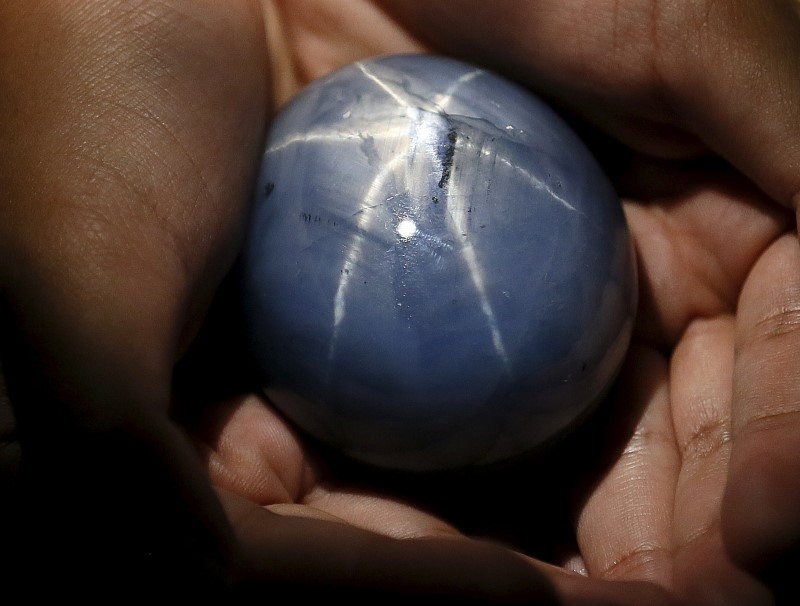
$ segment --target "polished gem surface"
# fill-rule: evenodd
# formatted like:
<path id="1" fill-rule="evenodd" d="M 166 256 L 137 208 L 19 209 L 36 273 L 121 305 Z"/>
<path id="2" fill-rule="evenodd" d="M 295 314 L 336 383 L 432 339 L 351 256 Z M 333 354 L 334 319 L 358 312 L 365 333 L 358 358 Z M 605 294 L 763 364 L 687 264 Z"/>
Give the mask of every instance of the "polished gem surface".
<path id="1" fill-rule="evenodd" d="M 246 326 L 268 396 L 283 413 L 309 434 L 366 463 L 399 469 L 425 471 L 452 469 L 495 462 L 526 452 L 570 426 L 604 394 L 625 355 L 631 333 L 636 299 L 636 275 L 629 235 L 618 198 L 587 148 L 555 112 L 526 90 L 483 69 L 448 59 L 424 56 L 395 56 L 356 63 L 308 86 L 275 119 L 263 159 L 249 233 L 242 258 L 242 292 Z"/>

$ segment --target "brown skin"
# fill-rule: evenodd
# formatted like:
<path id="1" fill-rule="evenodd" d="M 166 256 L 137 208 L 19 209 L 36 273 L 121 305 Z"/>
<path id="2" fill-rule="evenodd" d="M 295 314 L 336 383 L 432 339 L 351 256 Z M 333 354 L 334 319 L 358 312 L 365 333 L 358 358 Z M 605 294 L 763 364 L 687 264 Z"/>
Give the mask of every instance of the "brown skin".
<path id="1" fill-rule="evenodd" d="M 663 3 L 652 0 L 455 2 L 276 0 L 272 2 L 148 0 L 134 5 L 111 0 L 38 2 L 0 2 L 0 115 L 0 176 L 0 286 L 5 315 L 4 363 L 32 485 L 21 499 L 33 510 L 20 535 L 78 537 L 44 504 L 68 492 L 70 519 L 97 525 L 92 565 L 114 544 L 136 565 L 139 548 L 166 553 L 190 582 L 249 580 L 273 589 L 277 583 L 396 590 L 549 601 L 553 586 L 564 600 L 640 604 L 681 600 L 723 604 L 769 602 L 763 575 L 800 545 L 800 429 L 799 349 L 800 263 L 794 212 L 800 186 L 800 26 L 796 1 Z M 505 486 L 523 505 L 494 496 L 491 481 L 434 506 L 329 467 L 255 395 L 245 393 L 214 404 L 190 427 L 171 417 L 174 365 L 191 342 L 237 250 L 264 130 L 272 111 L 311 79 L 352 61 L 381 52 L 439 51 L 490 66 L 537 90 L 576 117 L 602 130 L 595 147 L 621 191 L 639 257 L 641 306 L 634 344 L 612 403 L 630 423 L 597 476 L 585 477 L 571 496 L 570 542 L 546 564 L 517 554 L 542 554 L 534 539 L 546 527 L 522 489 L 540 469 L 534 464 L 507 472 Z M 574 454 L 556 451 L 567 470 L 596 456 L 577 447 Z M 464 528 L 502 537 L 511 549 L 466 537 Z M 472 527 L 462 510 L 492 514 Z M 586 578 L 560 568 L 565 562 L 588 573 Z"/>

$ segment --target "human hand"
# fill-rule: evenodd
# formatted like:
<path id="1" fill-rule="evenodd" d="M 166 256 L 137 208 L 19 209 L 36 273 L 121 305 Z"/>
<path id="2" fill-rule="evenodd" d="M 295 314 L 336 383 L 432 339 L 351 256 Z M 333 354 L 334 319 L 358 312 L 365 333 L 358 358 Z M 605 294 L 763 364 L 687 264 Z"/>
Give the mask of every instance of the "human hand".
<path id="1" fill-rule="evenodd" d="M 16 405 L 22 426 L 30 428 L 28 452 L 36 452 L 37 440 L 63 445 L 65 432 L 49 415 L 85 432 L 88 418 L 92 428 L 122 427 L 160 450 L 150 469 L 169 464 L 160 493 L 185 504 L 186 494 L 204 504 L 184 521 L 185 507 L 176 506 L 166 522 L 155 526 L 180 543 L 188 537 L 213 536 L 210 551 L 228 556 L 237 545 L 178 429 L 168 418 L 171 365 L 193 333 L 192 328 L 233 256 L 244 211 L 246 173 L 253 170 L 259 135 L 251 125 L 259 123 L 267 98 L 263 61 L 266 54 L 252 25 L 252 6 L 243 3 L 226 7 L 224 16 L 209 3 L 195 4 L 191 23 L 168 11 L 155 14 L 162 31 L 133 26 L 134 36 L 116 49 L 139 50 L 129 55 L 130 64 L 94 62 L 96 47 L 77 52 L 76 40 L 49 49 L 39 41 L 39 61 L 65 62 L 64 79 L 82 74 L 75 64 L 98 68 L 65 88 L 84 93 L 72 101 L 60 96 L 46 100 L 51 107 L 22 104 L 24 119 L 7 129 L 4 144 L 25 142 L 22 131 L 45 138 L 13 158 L 6 158 L 3 172 L 13 195 L 4 235 L 4 259 L 20 259 L 27 263 L 3 267 L 4 292 L 17 320 L 22 319 L 22 334 L 12 332 L 29 355 L 17 368 L 17 375 L 49 379 Z M 268 32 L 276 65 L 290 57 L 301 70 L 274 69 L 278 97 L 294 90 L 279 75 L 301 73 L 301 82 L 339 64 L 375 52 L 425 49 L 367 4 L 355 5 L 359 18 L 349 21 L 341 11 L 331 24 L 354 23 L 353 38 L 339 45 L 321 33 L 318 45 L 302 42 L 303 53 L 293 54 L 275 33 L 276 13 L 267 5 Z M 771 183 L 773 170 L 791 191 L 791 176 L 782 172 L 792 154 L 775 154 L 773 167 L 760 156 L 738 164 L 774 198 L 785 187 Z M 779 231 L 784 223 L 776 213 L 757 204 L 756 222 L 762 226 L 743 249 L 757 248 L 772 228 Z M 487 564 L 499 556 L 503 568 L 514 571 L 530 591 L 541 591 L 537 574 L 521 572 L 494 548 L 478 560 Z M 147 11 L 126 14 L 133 21 L 99 20 L 107 35 L 147 21 Z M 294 26 L 302 33 L 307 3 L 295 2 L 283 14 L 283 33 L 292 31 L 291 9 L 298 11 Z M 52 153 L 73 163 L 56 163 L 34 191 L 24 191 Z M 333 527 L 300 523 L 297 536 L 315 537 L 323 546 Z M 643 330 L 654 327 L 669 336 L 663 326 L 669 305 L 652 304 L 654 320 L 642 320 Z M 698 148 L 695 141 L 671 141 L 664 135 L 657 140 L 673 155 Z M 419 536 L 446 527 L 413 509 L 407 513 L 422 521 L 415 531 Z M 396 582 L 416 576 L 400 565 L 412 555 L 404 552 L 382 561 L 386 570 L 407 570 Z M 419 560 L 429 569 L 445 572 L 448 557 L 441 553 Z M 9 88 L 29 94 L 59 71 L 45 70 L 31 85 Z M 599 585 L 587 581 L 576 586 L 571 577 L 561 582 L 562 591 L 577 593 Z M 78 470 L 90 479 L 95 451 L 87 448 Z M 273 517 L 257 508 L 251 515 L 266 527 L 280 528 Z M 629 101 L 611 96 L 610 105 L 623 113 L 637 108 Z M 109 131 L 148 135 L 109 144 Z M 121 90 L 143 93 L 129 104 L 117 105 Z M 391 553 L 397 544 L 370 540 L 377 553 Z M 230 515 L 250 506 L 226 496 Z M 362 549 L 358 532 L 340 544 Z M 614 596 L 631 600 L 636 596 L 627 585 Z M 601 484 L 585 508 L 603 501 Z M 179 186 L 205 182 L 200 191 L 183 191 Z M 263 551 L 259 554 L 274 564 L 282 555 Z M 686 301 L 670 308 L 697 313 Z M 478 576 L 466 579 L 468 589 L 486 579 Z M 49 202 L 46 216 L 36 212 L 45 198 Z M 77 124 L 83 127 L 68 132 L 58 123 Z M 392 509 L 379 499 L 374 512 Z M 390 534 L 392 523 L 371 529 Z M 687 122 L 686 131 L 699 133 L 703 129 Z M 747 258 L 731 264 L 740 269 L 753 259 Z M 202 100 L 194 114 L 181 111 Z M 253 446 L 253 442 L 242 440 L 240 453 Z M 153 485 L 141 478 L 137 484 L 150 491 Z M 238 36 L 229 37 L 239 14 Z M 108 264 L 107 251 L 121 250 Z M 240 210 L 227 215 L 233 199 Z M 292 528 L 299 526 L 285 517 L 279 520 Z M 725 147 L 712 140 L 706 142 L 725 152 Z M 99 55 L 110 59 L 117 55 L 107 50 Z M 653 298 L 669 293 L 653 288 Z M 49 84 L 56 93 L 65 82 Z M 320 569 L 336 560 L 322 558 Z M 379 26 L 364 27 L 373 16 Z M 130 343 L 129 349 L 119 351 L 118 343 Z M 96 496 L 108 491 L 91 486 Z M 616 133 L 629 144 L 630 135 Z M 129 486 L 136 474 L 123 478 Z M 161 10 L 170 3 L 152 3 Z M 88 240 L 75 234 L 99 236 Z M 614 589 L 603 583 L 600 592 Z M 457 586 L 459 574 L 449 576 Z M 53 208 L 52 200 L 66 202 Z M 41 469 L 53 462 L 42 460 Z M 525 77 L 512 68 L 513 76 Z"/>
<path id="2" fill-rule="evenodd" d="M 233 542 L 223 513 L 189 441 L 170 419 L 172 365 L 193 335 L 218 284 L 235 256 L 268 109 L 266 52 L 259 6 L 242 2 L 227 10 L 213 2 L 174 3 L 74 2 L 0 3 L 0 110 L 4 116 L 0 130 L 0 273 L 3 361 L 23 452 L 20 506 L 25 515 L 16 523 L 19 541 L 5 544 L 4 554 L 12 558 L 3 578 L 36 592 L 56 586 L 93 592 L 108 586 L 158 585 L 207 587 L 220 583 Z"/>
<path id="3" fill-rule="evenodd" d="M 0 189 L 3 193 L 0 245 L 3 363 L 22 447 L 21 473 L 9 480 L 21 495 L 12 511 L 15 536 L 4 536 L 4 590 L 48 593 L 163 592 L 207 600 L 240 591 L 291 591 L 365 598 L 390 589 L 406 593 L 547 600 L 552 591 L 533 568 L 508 550 L 474 541 L 455 553 L 440 539 L 402 543 L 340 524 L 260 514 L 250 526 L 264 542 L 241 543 L 233 530 L 242 530 L 242 501 L 225 495 L 223 510 L 184 426 L 177 422 L 173 398 L 173 366 L 186 349 L 237 252 L 272 96 L 262 8 L 257 2 L 91 2 L 2 3 L 0 11 L 0 106 L 6 118 L 0 126 Z M 360 557 L 364 569 L 342 567 Z"/>
<path id="4" fill-rule="evenodd" d="M 650 496 L 650 507 L 612 517 L 613 509 L 602 505 L 603 483 L 589 500 L 578 527 L 591 528 L 592 511 L 612 529 L 610 520 L 655 519 L 653 512 L 671 508 L 674 528 L 657 542 L 652 534 L 625 548 L 651 564 L 640 570 L 678 588 L 697 582 L 705 562 L 728 559 L 767 578 L 796 560 L 800 532 L 794 425 L 799 400 L 791 370 L 796 355 L 797 247 L 792 210 L 796 210 L 800 189 L 800 92 L 798 84 L 798 6 L 796 2 L 661 3 L 651 2 L 548 2 L 424 7 L 392 0 L 383 3 L 425 39 L 503 70 L 557 100 L 562 106 L 594 124 L 637 153 L 674 161 L 634 160 L 619 183 L 640 255 L 643 303 L 638 338 L 668 357 L 669 414 L 654 434 L 679 445 L 668 450 L 680 471 L 661 469 L 662 500 Z M 605 481 L 609 487 L 624 487 L 643 470 L 624 460 L 645 455 L 625 456 Z M 721 158 L 734 167 L 708 170 L 687 160 L 699 155 Z M 627 554 L 608 552 L 613 537 L 606 537 L 595 572 Z M 699 557 L 715 543 L 716 560 Z M 692 533 L 680 510 L 695 517 Z M 634 496 L 623 490 L 621 503 L 635 503 Z M 759 199 L 765 194 L 790 212 Z M 642 439 L 634 437 L 635 452 L 643 452 Z M 764 193 L 752 192 L 742 175 Z M 708 577 L 733 582 L 720 573 Z M 483 24 L 475 36 L 475 22 Z"/>

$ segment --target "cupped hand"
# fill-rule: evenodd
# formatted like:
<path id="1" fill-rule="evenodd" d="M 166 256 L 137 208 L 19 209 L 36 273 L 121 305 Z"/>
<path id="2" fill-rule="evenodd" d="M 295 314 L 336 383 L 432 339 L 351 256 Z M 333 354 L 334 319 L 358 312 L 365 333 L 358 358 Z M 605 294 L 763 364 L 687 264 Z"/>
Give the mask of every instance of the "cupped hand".
<path id="1" fill-rule="evenodd" d="M 800 543 L 793 429 L 798 403 L 790 371 L 796 346 L 797 244 L 789 208 L 800 186 L 797 11 L 793 2 L 695 3 L 689 7 L 650 2 L 441 3 L 428 8 L 411 2 L 145 2 L 133 5 L 105 0 L 1 7 L 3 115 L 14 117 L 0 127 L 2 209 L 0 271 L 5 318 L 4 361 L 26 461 L 27 530 L 41 543 L 51 534 L 63 542 L 49 554 L 50 571 L 83 540 L 111 578 L 133 579 L 117 568 L 124 551 L 126 566 L 198 584 L 234 575 L 271 586 L 403 591 L 492 597 L 549 598 L 548 578 L 565 597 L 635 603 L 677 598 L 765 599 L 759 568 Z M 311 78 L 372 53 L 438 50 L 486 64 L 538 90 L 605 133 L 596 149 L 619 183 L 639 254 L 642 306 L 637 336 L 617 394 L 617 407 L 635 421 L 630 440 L 600 476 L 589 479 L 572 494 L 575 548 L 570 567 L 585 569 L 586 577 L 534 562 L 495 545 L 466 539 L 447 519 L 461 521 L 452 503 L 424 509 L 386 490 L 358 488 L 331 473 L 263 403 L 251 396 L 219 402 L 194 429 L 192 440 L 171 412 L 174 364 L 190 342 L 237 250 L 266 117 Z M 527 553 L 542 522 L 518 516 L 505 540 Z M 202 444 L 218 495 L 213 494 L 191 442 Z M 596 455 L 576 448 L 563 462 L 576 465 Z M 42 567 L 40 549 L 27 547 L 27 563 Z M 51 508 L 55 497 L 70 523 Z"/>

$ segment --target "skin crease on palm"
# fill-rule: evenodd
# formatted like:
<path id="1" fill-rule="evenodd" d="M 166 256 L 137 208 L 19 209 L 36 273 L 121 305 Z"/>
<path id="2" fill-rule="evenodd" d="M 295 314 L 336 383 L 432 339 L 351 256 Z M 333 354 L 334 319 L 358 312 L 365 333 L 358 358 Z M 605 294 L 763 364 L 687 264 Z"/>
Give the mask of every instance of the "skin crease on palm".
<path id="1" fill-rule="evenodd" d="M 0 227 L 0 261 L 3 295 L 59 397 L 69 390 L 68 414 L 103 424 L 130 423 L 161 442 L 189 490 L 207 508 L 223 551 L 240 552 L 245 576 L 282 561 L 287 579 L 344 574 L 344 560 L 363 562 L 363 579 L 393 577 L 400 583 L 442 575 L 473 592 L 484 584 L 515 588 L 521 566 L 536 568 L 563 596 L 621 603 L 663 603 L 673 596 L 697 603 L 754 604 L 770 599 L 757 575 L 763 562 L 800 543 L 798 463 L 800 394 L 795 368 L 799 348 L 800 260 L 793 207 L 800 188 L 800 29 L 796 2 L 521 1 L 436 3 L 300 0 L 253 2 L 142 2 L 118 17 L 98 9 L 116 2 L 45 2 L 42 9 L 1 8 L 0 23 L 24 24 L 0 33 L 4 52 L 15 44 L 40 62 L 2 72 L 3 83 L 19 95 L 0 99 L 4 113 L 19 118 L 0 132 L 0 148 L 19 152 L 0 161 L 0 191 L 9 192 Z M 522 560 L 505 549 L 466 539 L 451 519 L 388 492 L 339 483 L 255 393 L 221 402 L 184 440 L 185 430 L 167 421 L 173 363 L 186 349 L 237 249 L 265 118 L 311 80 L 355 60 L 386 52 L 442 52 L 487 65 L 542 93 L 569 114 L 603 133 L 595 150 L 610 167 L 624 203 L 639 258 L 641 304 L 636 334 L 615 398 L 636 418 L 618 455 L 573 506 L 575 550 L 550 563 Z M 199 447 L 223 507 L 220 511 L 189 444 Z M 46 40 L 19 37 L 25 23 L 35 24 Z M 542 522 L 514 518 L 521 534 Z M 534 572 L 529 585 L 547 596 Z M 526 551 L 506 535 L 510 549 Z"/>

